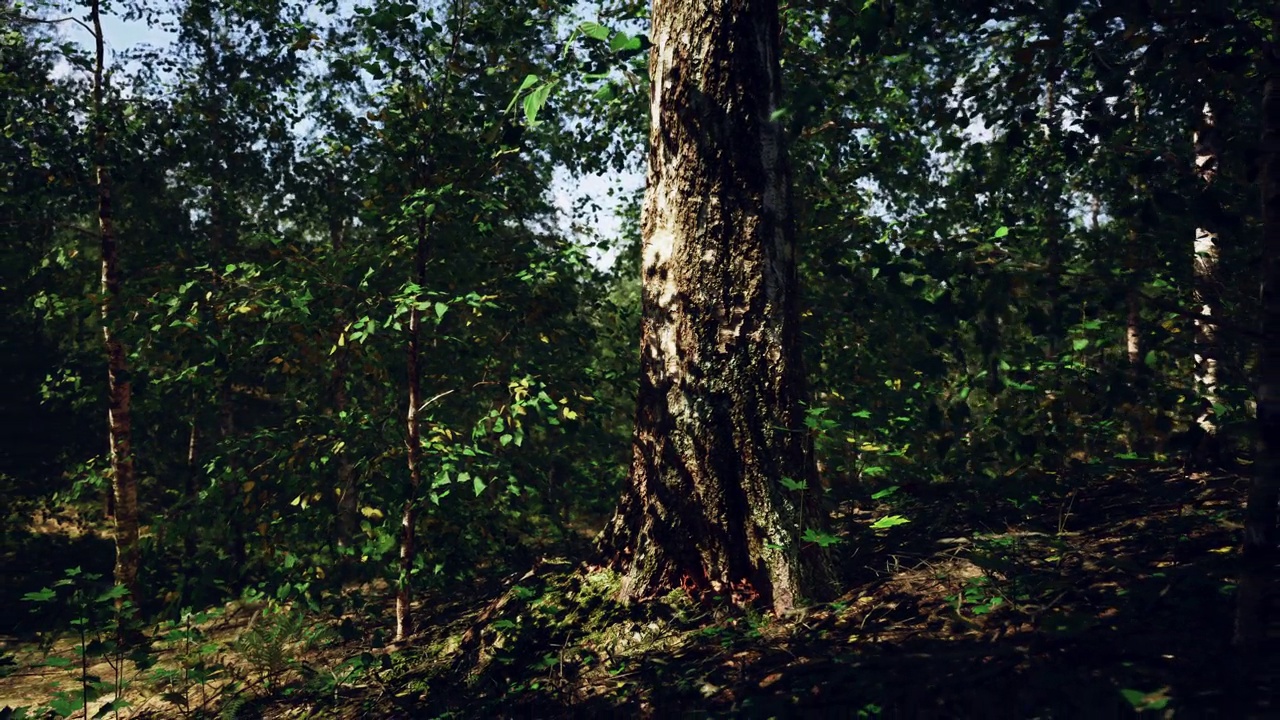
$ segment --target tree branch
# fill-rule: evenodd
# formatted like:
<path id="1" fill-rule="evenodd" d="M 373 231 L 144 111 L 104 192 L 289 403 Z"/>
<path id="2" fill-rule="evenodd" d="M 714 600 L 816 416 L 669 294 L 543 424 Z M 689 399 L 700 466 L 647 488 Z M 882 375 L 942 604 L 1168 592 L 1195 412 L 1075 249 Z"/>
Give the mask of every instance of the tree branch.
<path id="1" fill-rule="evenodd" d="M 96 33 L 94 29 L 83 21 L 77 18 L 70 16 L 59 18 L 40 18 L 21 15 L 13 12 L 7 12 L 0 15 L 16 22 L 24 22 L 30 24 L 59 24 L 67 22 L 75 23 L 92 35 L 96 37 Z"/>

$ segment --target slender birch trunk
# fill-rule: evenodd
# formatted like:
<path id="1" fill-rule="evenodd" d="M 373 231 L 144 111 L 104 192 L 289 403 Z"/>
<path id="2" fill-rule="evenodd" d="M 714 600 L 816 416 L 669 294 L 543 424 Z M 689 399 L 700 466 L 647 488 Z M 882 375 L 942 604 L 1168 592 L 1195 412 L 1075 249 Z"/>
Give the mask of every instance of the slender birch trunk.
<path id="1" fill-rule="evenodd" d="M 117 238 L 113 214 L 111 177 L 107 164 L 107 146 L 108 134 L 104 99 L 107 83 L 105 75 L 105 43 L 102 29 L 100 0 L 90 0 L 90 18 L 94 33 L 95 51 L 92 98 L 95 180 L 97 195 L 97 210 L 101 256 L 101 314 L 104 343 L 107 355 L 109 405 L 108 418 L 110 456 L 114 505 L 115 583 L 127 588 L 136 601 L 138 596 L 137 579 L 139 564 L 138 490 L 131 445 L 131 383 L 126 351 L 119 337 L 119 303 L 122 285 L 120 274 Z"/>
<path id="2" fill-rule="evenodd" d="M 1200 395 L 1202 408 L 1195 421 L 1210 438 L 1216 435 L 1217 425 L 1213 408 L 1218 402 L 1218 343 L 1214 321 L 1218 306 L 1219 260 L 1218 234 L 1215 230 L 1202 226 L 1196 228 L 1194 239 L 1194 299 L 1201 319 L 1195 320 L 1195 383 Z M 1216 117 L 1210 104 L 1206 103 L 1202 109 L 1201 120 L 1193 138 L 1195 154 L 1195 171 L 1205 193 L 1210 191 L 1218 169 L 1220 152 Z"/>

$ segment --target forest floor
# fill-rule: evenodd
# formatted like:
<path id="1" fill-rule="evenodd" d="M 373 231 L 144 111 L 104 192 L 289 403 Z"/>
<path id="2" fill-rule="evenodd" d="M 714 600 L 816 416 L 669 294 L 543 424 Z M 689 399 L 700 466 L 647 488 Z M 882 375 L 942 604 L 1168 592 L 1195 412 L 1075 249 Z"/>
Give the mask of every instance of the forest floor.
<path id="1" fill-rule="evenodd" d="M 655 716 L 958 718 L 1241 717 L 1239 675 L 1229 648 L 1233 584 L 1245 479 L 1235 475 L 1134 466 L 1074 477 L 958 491 L 954 485 L 899 491 L 837 514 L 846 584 L 840 598 L 784 619 L 725 606 L 696 605 L 675 592 L 663 601 L 624 607 L 613 601 L 617 577 L 579 557 L 545 557 L 526 571 L 482 583 L 462 594 L 424 599 L 417 611 L 423 632 L 398 645 L 375 641 L 390 617 L 385 602 L 332 622 L 332 630 L 299 615 L 234 608 L 207 618 L 197 642 L 238 685 L 236 700 L 200 702 L 189 676 L 165 699 L 156 685 L 148 703 L 134 698 L 133 716 L 181 717 L 203 707 L 228 718 L 355 718 Z M 75 670 L 33 666 L 46 651 L 10 640 L 0 653 L 0 705 L 41 702 L 51 682 L 75 683 Z M 185 655 L 172 643 L 159 664 L 177 673 Z M 895 514 L 910 521 L 881 531 L 869 530 L 873 520 Z M 228 682 L 214 679 L 199 687 L 206 701 Z"/>

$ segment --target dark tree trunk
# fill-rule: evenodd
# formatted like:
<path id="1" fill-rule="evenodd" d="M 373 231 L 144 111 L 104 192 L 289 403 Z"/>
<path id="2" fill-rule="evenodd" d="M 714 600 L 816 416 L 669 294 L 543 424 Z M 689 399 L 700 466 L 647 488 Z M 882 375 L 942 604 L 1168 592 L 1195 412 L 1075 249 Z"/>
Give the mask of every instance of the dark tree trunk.
<path id="1" fill-rule="evenodd" d="M 340 547 L 346 547 L 354 536 L 358 526 L 359 489 L 358 479 L 348 450 L 345 446 L 337 455 L 338 496 L 337 511 L 337 542 Z M 348 346 L 337 347 L 334 358 L 332 376 L 334 410 L 340 423 L 344 423 L 343 418 L 348 408 L 347 382 L 348 378 Z M 330 202 L 329 219 L 329 229 L 331 248 L 336 256 L 340 256 L 343 249 L 346 232 L 346 219 L 342 214 L 337 198 L 341 192 L 335 179 L 331 177 L 326 185 Z M 337 334 L 340 339 L 346 331 L 346 314 L 339 312 Z"/>
<path id="2" fill-rule="evenodd" d="M 116 553 L 114 580 L 137 598 L 137 578 L 139 567 L 137 485 L 131 446 L 131 384 L 126 351 L 118 336 L 119 318 L 118 306 L 121 289 L 117 240 L 113 215 L 111 178 L 107 165 L 107 130 L 104 104 L 105 84 L 105 48 L 99 0 L 93 0 L 90 8 L 95 44 L 95 58 L 93 88 L 93 128 L 95 151 L 94 165 L 98 205 L 97 209 L 101 256 L 101 313 L 104 344 L 107 352 L 109 408 L 108 420 L 114 518 L 114 537 Z"/>
<path id="3" fill-rule="evenodd" d="M 410 579 L 416 552 L 416 514 L 421 484 L 421 467 L 420 414 L 423 405 L 420 373 L 421 315 L 416 298 L 410 309 L 407 348 L 408 400 L 406 420 L 406 447 L 410 482 L 402 516 L 402 533 L 400 549 L 400 575 L 396 598 L 396 640 L 404 640 L 412 631 Z M 427 226 L 425 217 L 418 219 L 414 268 L 414 281 L 420 289 L 426 285 Z"/>
<path id="4" fill-rule="evenodd" d="M 643 223 L 643 299 L 641 380 L 629 487 L 601 545 L 624 572 L 623 599 L 643 599 L 677 588 L 769 603 L 780 613 L 828 589 L 830 577 L 825 554 L 800 539 L 805 528 L 821 528 L 823 518 L 815 509 L 819 487 L 801 403 L 805 386 L 799 351 L 797 279 L 789 177 L 782 129 L 774 117 L 781 97 L 778 6 L 774 0 L 655 0 L 650 67 L 652 90 L 649 165 Z"/>
<path id="5" fill-rule="evenodd" d="M 1275 599 L 1277 520 L 1277 503 L 1280 498 L 1280 19 L 1272 22 L 1272 38 L 1262 60 L 1265 77 L 1262 107 L 1262 143 L 1263 163 L 1259 178 L 1263 223 L 1263 263 L 1261 337 L 1257 368 L 1257 407 L 1258 429 L 1254 476 L 1248 492 L 1241 573 L 1238 585 L 1238 603 L 1234 641 L 1241 647 L 1256 650 L 1268 644 L 1268 607 Z"/>
<path id="6" fill-rule="evenodd" d="M 188 513 L 194 514 L 195 509 L 199 501 L 197 486 L 198 469 L 199 417 L 199 397 L 192 404 L 191 424 L 188 438 L 185 469 L 183 480 L 184 504 Z M 185 558 L 189 564 L 197 558 L 198 548 L 196 532 L 189 531 L 184 534 L 183 542 Z"/>

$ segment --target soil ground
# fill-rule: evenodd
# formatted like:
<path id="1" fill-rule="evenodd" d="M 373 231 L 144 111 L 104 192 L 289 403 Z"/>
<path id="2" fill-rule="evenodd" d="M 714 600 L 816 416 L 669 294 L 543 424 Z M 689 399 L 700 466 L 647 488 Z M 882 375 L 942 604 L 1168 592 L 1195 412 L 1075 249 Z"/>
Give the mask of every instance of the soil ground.
<path id="1" fill-rule="evenodd" d="M 531 569 L 479 584 L 449 597 L 426 597 L 418 609 L 422 632 L 398 646 L 381 639 L 391 616 L 381 598 L 333 623 L 330 633 L 305 632 L 319 621 L 289 624 L 288 615 L 222 613 L 201 636 L 213 647 L 224 685 L 238 689 L 210 703 L 166 704 L 157 685 L 140 680 L 131 690 L 135 717 L 212 716 L 282 718 L 350 718 L 671 716 L 933 718 L 999 718 L 1246 717 L 1244 698 L 1253 696 L 1229 647 L 1243 477 L 1135 465 L 1126 469 L 958 491 L 955 486 L 923 487 L 840 509 L 835 517 L 846 585 L 839 599 L 781 619 L 712 602 L 696 604 L 675 592 L 663 601 L 625 607 L 613 602 L 614 576 L 583 556 L 545 557 Z M 44 650 L 11 635 L 0 648 L 0 705 L 39 704 L 53 682 L 74 682 L 75 671 L 35 666 Z M 896 514 L 910 522 L 875 532 L 871 522 Z M 171 648 L 159 666 L 179 669 L 178 653 Z M 11 554 L 4 558 L 6 578 L 22 563 Z M 5 613 L 14 613 L 12 592 L 4 591 Z M 70 651 L 64 639 L 53 655 Z"/>

